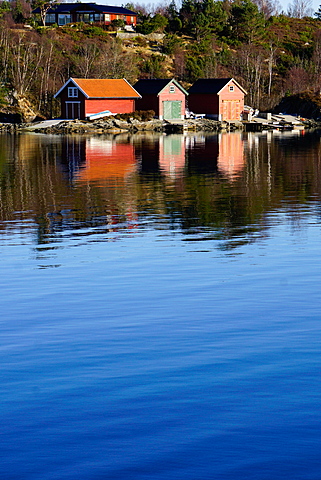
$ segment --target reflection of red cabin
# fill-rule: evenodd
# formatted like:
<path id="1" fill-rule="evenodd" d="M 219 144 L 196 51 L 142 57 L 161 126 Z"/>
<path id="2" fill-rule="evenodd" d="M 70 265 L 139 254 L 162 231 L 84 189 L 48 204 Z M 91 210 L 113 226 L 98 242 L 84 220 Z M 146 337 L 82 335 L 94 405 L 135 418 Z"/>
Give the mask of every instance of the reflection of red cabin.
<path id="1" fill-rule="evenodd" d="M 244 154 L 244 147 L 242 135 L 241 133 L 236 132 L 234 133 L 223 133 L 219 135 L 219 153 L 217 161 L 219 171 L 226 176 L 231 178 L 239 176 L 244 166 L 245 159 Z"/>
<path id="2" fill-rule="evenodd" d="M 77 176 L 77 181 L 105 181 L 111 178 L 123 179 L 132 173 L 136 171 L 136 163 L 134 150 L 134 146 L 129 143 L 117 143 L 113 141 L 103 140 L 91 138 L 86 140 L 86 166 L 80 170 Z"/>
<path id="3" fill-rule="evenodd" d="M 136 110 L 151 110 L 155 111 L 155 115 L 160 119 L 171 120 L 182 120 L 185 116 L 185 100 L 188 93 L 176 80 L 162 79 L 140 79 L 134 86 L 135 90 L 141 95 L 141 99 L 136 99 Z"/>
<path id="4" fill-rule="evenodd" d="M 219 120 L 240 120 L 244 107 L 244 96 L 248 93 L 232 78 L 225 78 L 221 79 L 199 79 L 189 88 L 189 108 L 193 113 L 205 114 Z"/>
<path id="5" fill-rule="evenodd" d="M 124 79 L 80 79 L 70 78 L 55 95 L 55 98 L 60 97 L 61 103 L 61 117 L 68 119 L 84 119 L 90 115 L 108 111 L 115 114 L 120 113 L 132 113 L 135 109 L 135 102 L 140 96 L 132 86 Z"/>

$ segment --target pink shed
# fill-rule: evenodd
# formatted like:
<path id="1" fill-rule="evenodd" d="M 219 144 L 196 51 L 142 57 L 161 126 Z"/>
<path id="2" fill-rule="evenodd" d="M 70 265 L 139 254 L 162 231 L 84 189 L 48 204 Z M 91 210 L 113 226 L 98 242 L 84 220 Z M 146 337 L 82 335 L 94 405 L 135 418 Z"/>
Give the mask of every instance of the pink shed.
<path id="1" fill-rule="evenodd" d="M 136 101 L 136 110 L 154 110 L 156 115 L 159 119 L 172 120 L 182 120 L 185 118 L 186 98 L 188 94 L 186 90 L 174 79 L 141 79 L 134 86 L 135 89 L 142 97 Z"/>
<path id="2" fill-rule="evenodd" d="M 240 120 L 244 109 L 244 98 L 247 93 L 244 88 L 237 83 L 233 78 L 225 78 L 223 79 L 199 79 L 189 88 L 189 108 L 192 112 L 206 115 L 221 120 L 233 121 Z"/>

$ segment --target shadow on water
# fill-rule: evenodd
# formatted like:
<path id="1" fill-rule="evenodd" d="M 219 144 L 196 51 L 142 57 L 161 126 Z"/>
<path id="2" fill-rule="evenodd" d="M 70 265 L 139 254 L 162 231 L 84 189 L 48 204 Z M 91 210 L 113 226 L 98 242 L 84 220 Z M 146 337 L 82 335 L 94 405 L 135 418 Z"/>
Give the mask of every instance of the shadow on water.
<path id="1" fill-rule="evenodd" d="M 153 227 L 158 228 L 166 223 L 169 230 L 181 230 L 186 241 L 214 240 L 217 247 L 229 250 L 266 235 L 270 224 L 267 218 L 276 210 L 285 208 L 296 222 L 303 208 L 320 196 L 320 139 L 317 133 L 296 132 L 286 133 L 269 132 L 260 134 L 235 132 L 235 133 L 171 135 L 153 134 L 84 137 L 76 136 L 21 135 L 0 137 L 1 230 L 12 228 L 17 223 L 30 227 L 30 220 L 37 225 L 37 243 L 60 242 L 62 231 L 72 235 L 89 235 L 99 227 L 103 233 L 145 228 L 147 219 L 153 218 Z"/>

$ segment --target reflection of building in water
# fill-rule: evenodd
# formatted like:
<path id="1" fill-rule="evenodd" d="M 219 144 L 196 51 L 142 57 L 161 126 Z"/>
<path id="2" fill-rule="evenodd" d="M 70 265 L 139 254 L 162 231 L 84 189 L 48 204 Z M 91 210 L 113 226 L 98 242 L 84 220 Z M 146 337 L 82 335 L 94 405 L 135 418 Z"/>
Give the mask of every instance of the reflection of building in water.
<path id="1" fill-rule="evenodd" d="M 108 180 L 108 178 L 124 178 L 136 171 L 136 164 L 133 143 L 118 142 L 110 140 L 94 138 L 86 138 L 85 159 L 85 166 L 78 172 L 77 179 L 79 181 L 93 181 Z"/>
<path id="2" fill-rule="evenodd" d="M 96 213 L 95 222 L 102 225 L 107 224 L 108 231 L 117 231 L 125 225 L 127 229 L 135 228 L 137 219 L 135 198 L 132 194 L 131 183 L 126 181 L 136 170 L 136 165 L 134 145 L 130 143 L 127 136 L 123 138 L 120 137 L 116 140 L 103 139 L 95 137 L 85 138 L 84 163 L 75 176 L 75 180 L 81 187 L 81 184 L 89 184 L 92 186 L 87 193 L 87 197 L 86 201 L 93 205 Z M 104 214 L 96 216 L 99 210 L 99 204 L 97 204 L 97 199 L 95 186 L 100 188 L 100 197 L 104 204 Z M 126 202 L 119 201 L 120 195 L 126 195 Z"/>
<path id="3" fill-rule="evenodd" d="M 160 137 L 159 146 L 159 165 L 162 172 L 170 176 L 175 176 L 183 173 L 185 166 L 185 137 L 182 135 L 169 135 L 167 136 Z"/>
<path id="4" fill-rule="evenodd" d="M 217 164 L 219 172 L 228 177 L 233 177 L 238 175 L 242 170 L 244 166 L 244 144 L 242 136 L 242 133 L 238 132 L 233 133 L 223 133 L 219 135 L 219 151 L 217 160 Z"/>
<path id="5" fill-rule="evenodd" d="M 155 136 L 146 134 L 148 135 L 140 135 L 136 137 L 134 135 L 133 139 L 135 146 L 135 153 L 138 164 L 139 162 L 139 167 L 140 173 L 145 174 L 159 174 L 159 135 Z"/>
<path id="6" fill-rule="evenodd" d="M 79 136 L 66 136 L 63 141 L 62 148 L 63 153 L 62 156 L 62 162 L 66 169 L 68 173 L 68 178 L 71 182 L 81 167 L 85 162 L 85 157 L 86 143 L 84 137 Z"/>
<path id="7" fill-rule="evenodd" d="M 218 139 L 218 135 L 216 134 L 214 135 L 198 135 L 187 137 L 187 154 L 188 170 L 197 173 L 217 173 L 217 161 L 219 149 Z"/>
<path id="8" fill-rule="evenodd" d="M 185 144 L 186 136 L 173 134 L 175 135 L 148 135 L 133 137 L 133 140 L 135 144 L 135 150 L 137 161 L 139 162 L 141 174 L 162 174 L 172 176 L 181 175 L 185 167 Z"/>

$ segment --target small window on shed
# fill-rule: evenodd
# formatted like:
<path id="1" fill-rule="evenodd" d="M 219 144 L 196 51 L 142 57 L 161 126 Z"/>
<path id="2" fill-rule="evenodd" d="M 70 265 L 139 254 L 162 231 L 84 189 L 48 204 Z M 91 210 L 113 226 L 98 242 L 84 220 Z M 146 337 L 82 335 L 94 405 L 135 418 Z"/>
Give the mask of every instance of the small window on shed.
<path id="1" fill-rule="evenodd" d="M 229 86 L 229 91 L 232 92 L 234 91 L 234 86 L 232 85 Z"/>
<path id="2" fill-rule="evenodd" d="M 71 97 L 73 98 L 77 98 L 78 96 L 78 89 L 75 87 L 68 87 L 68 97 L 71 98 Z"/>
<path id="3" fill-rule="evenodd" d="M 175 91 L 175 86 L 174 85 L 170 85 L 169 93 L 170 91 L 170 93 L 174 93 Z"/>

